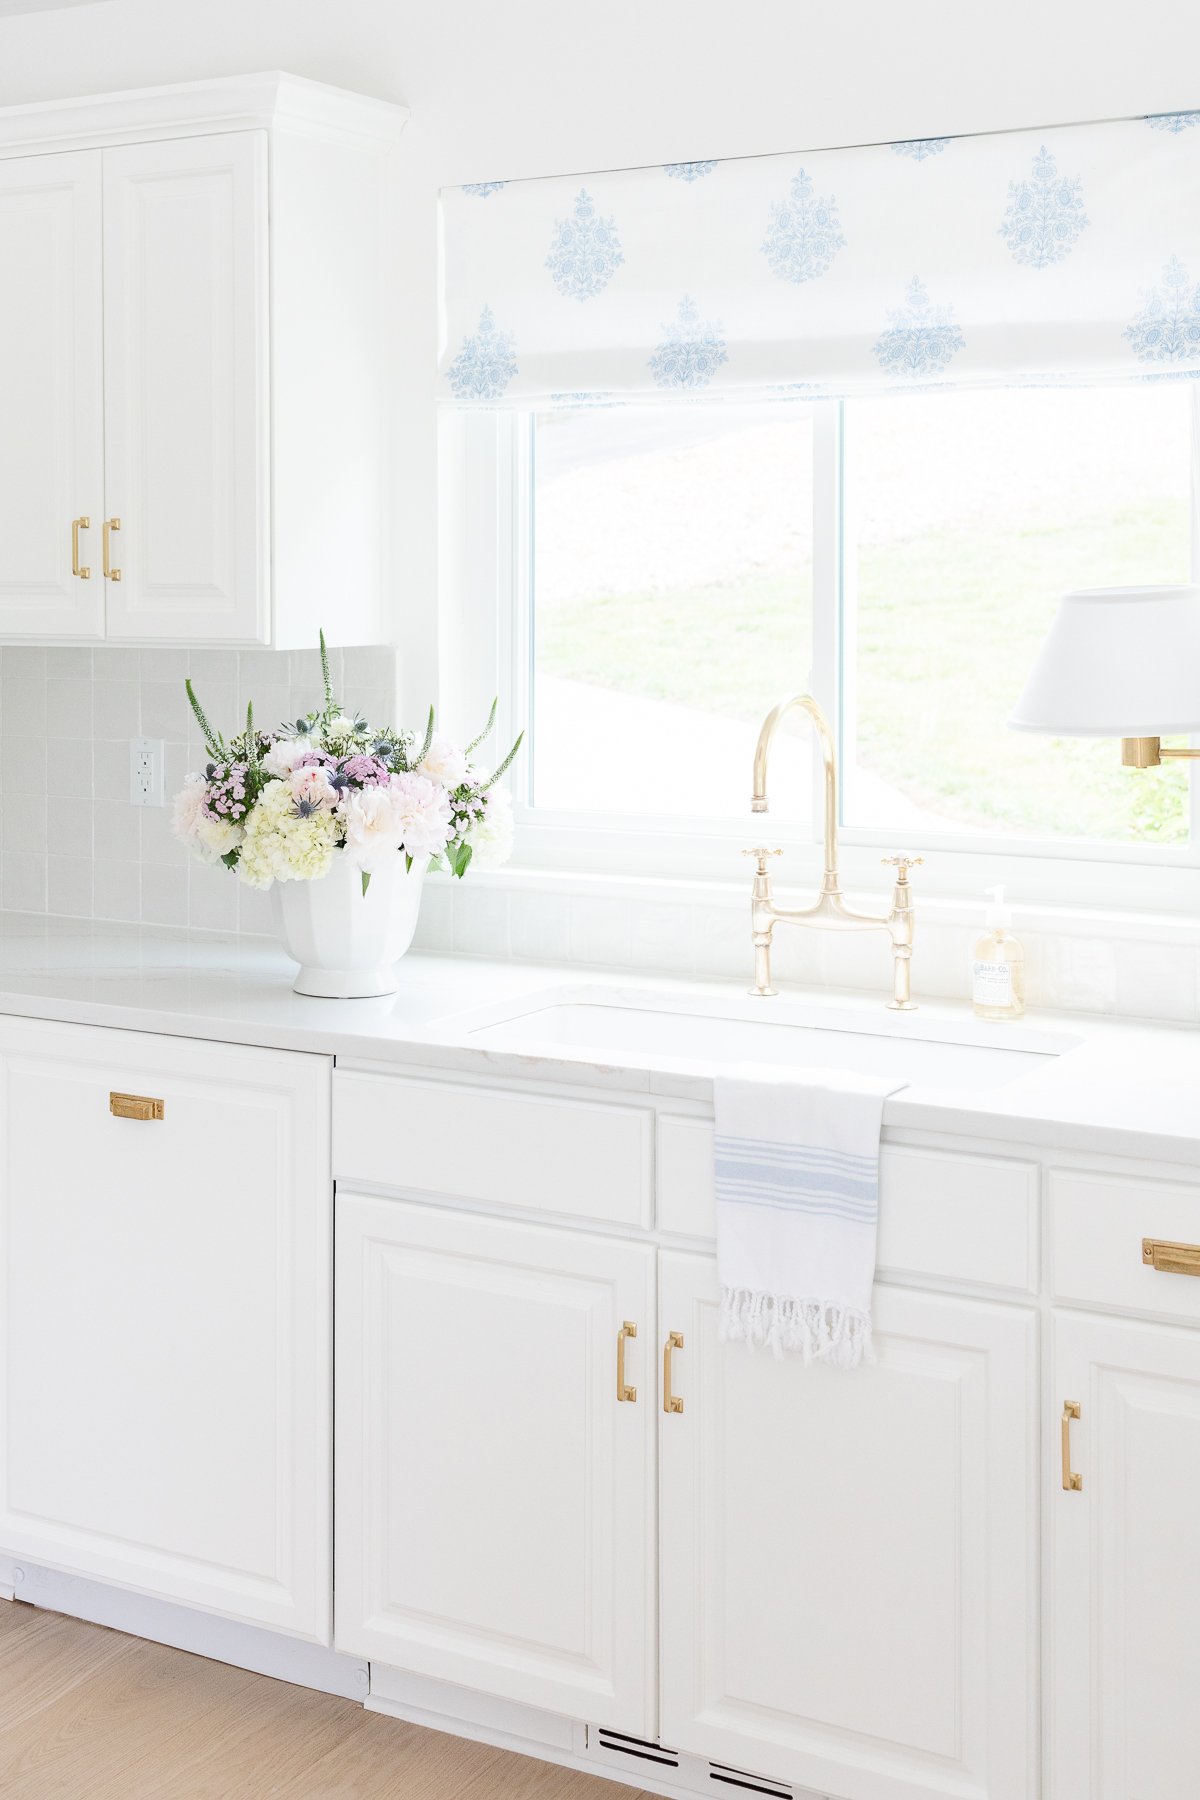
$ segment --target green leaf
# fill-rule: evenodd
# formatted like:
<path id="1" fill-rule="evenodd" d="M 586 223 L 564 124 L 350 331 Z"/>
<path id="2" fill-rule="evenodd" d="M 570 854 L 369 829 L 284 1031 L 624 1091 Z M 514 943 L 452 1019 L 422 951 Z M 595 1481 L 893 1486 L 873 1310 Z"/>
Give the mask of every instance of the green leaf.
<path id="1" fill-rule="evenodd" d="M 490 734 L 495 724 L 498 708 L 498 696 L 493 702 L 486 724 L 480 734 L 467 746 L 466 753 L 468 757 L 477 747 L 483 743 Z"/>
<path id="2" fill-rule="evenodd" d="M 231 870 L 236 869 L 240 854 L 240 845 L 222 855 L 220 859 L 224 866 Z"/>
<path id="3" fill-rule="evenodd" d="M 406 874 L 411 872 L 414 860 L 412 856 L 406 853 L 405 856 Z"/>
<path id="4" fill-rule="evenodd" d="M 481 791 L 485 792 L 490 788 L 503 776 L 514 760 L 522 743 L 524 735 L 523 730 L 518 736 L 507 755 L 484 784 Z"/>
<path id="5" fill-rule="evenodd" d="M 371 879 L 371 873 L 365 870 L 361 872 L 361 891 L 364 898 L 367 894 Z"/>
<path id="6" fill-rule="evenodd" d="M 460 879 L 464 876 L 473 856 L 473 846 L 469 843 L 463 842 L 458 848 L 454 870 L 454 875 Z"/>

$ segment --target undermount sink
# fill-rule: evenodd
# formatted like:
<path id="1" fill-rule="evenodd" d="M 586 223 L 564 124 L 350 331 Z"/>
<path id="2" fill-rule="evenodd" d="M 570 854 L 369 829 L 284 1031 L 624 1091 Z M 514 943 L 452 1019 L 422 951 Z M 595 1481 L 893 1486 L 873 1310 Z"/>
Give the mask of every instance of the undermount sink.
<path id="1" fill-rule="evenodd" d="M 1073 1038 L 1007 1025 L 990 1028 L 1007 1041 L 981 1041 L 989 1028 L 968 1024 L 919 1024 L 919 1015 L 891 1022 L 885 1013 L 877 1024 L 860 1011 L 838 1013 L 780 1000 L 710 1000 L 691 1005 L 654 992 L 598 989 L 549 990 L 445 1024 L 458 1041 L 489 1050 L 598 1062 L 617 1060 L 708 1067 L 754 1063 L 893 1076 L 915 1085 L 960 1089 L 995 1088 L 1032 1073 L 1075 1046 Z"/>

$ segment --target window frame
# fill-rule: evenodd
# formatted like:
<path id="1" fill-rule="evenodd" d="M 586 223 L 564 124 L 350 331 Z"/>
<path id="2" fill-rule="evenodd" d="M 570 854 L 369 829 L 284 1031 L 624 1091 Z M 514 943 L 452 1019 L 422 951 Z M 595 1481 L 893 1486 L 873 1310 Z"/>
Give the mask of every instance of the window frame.
<path id="1" fill-rule="evenodd" d="M 464 730 L 499 698 L 496 742 L 506 744 L 529 725 L 534 618 L 532 565 L 534 474 L 530 413 L 444 411 L 439 421 L 439 709 L 454 730 Z M 921 832 L 920 837 L 839 823 L 843 884 L 849 892 L 885 888 L 880 856 L 902 851 L 927 855 L 919 878 L 922 892 L 947 898 L 973 896 L 996 881 L 1008 884 L 1021 904 L 1160 913 L 1200 910 L 1200 780 L 1189 782 L 1189 842 L 1160 847 L 1014 837 L 969 841 L 967 833 Z M 820 766 L 814 765 L 811 819 L 745 818 L 688 820 L 672 814 L 570 814 L 530 805 L 531 757 L 518 757 L 511 776 L 517 829 L 517 862 L 522 871 L 735 883 L 746 880 L 738 852 L 763 839 L 787 849 L 779 876 L 789 887 L 819 880 L 821 839 Z M 856 599 L 852 535 L 844 529 L 843 406 L 837 401 L 813 402 L 812 667 L 807 681 L 798 669 L 794 686 L 811 690 L 830 717 L 842 770 L 854 663 L 846 645 Z M 1200 573 L 1200 382 L 1191 393 L 1191 579 Z M 751 745 L 747 747 L 746 787 L 749 801 Z"/>

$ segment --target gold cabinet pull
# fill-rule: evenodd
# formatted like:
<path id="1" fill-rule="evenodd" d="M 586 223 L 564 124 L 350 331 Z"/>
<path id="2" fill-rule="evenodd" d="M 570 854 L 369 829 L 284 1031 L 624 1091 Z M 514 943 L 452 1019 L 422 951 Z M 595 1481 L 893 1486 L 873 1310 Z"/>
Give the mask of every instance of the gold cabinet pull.
<path id="1" fill-rule="evenodd" d="M 1083 1476 L 1073 1471 L 1071 1464 L 1071 1445 L 1070 1434 L 1071 1422 L 1081 1417 L 1081 1403 L 1069 1400 L 1064 1402 L 1061 1421 L 1061 1448 L 1062 1486 L 1064 1491 L 1075 1492 L 1083 1489 Z"/>
<path id="2" fill-rule="evenodd" d="M 148 1121 L 160 1121 L 164 1119 L 165 1108 L 163 1099 L 111 1091 L 109 1098 L 110 1113 L 115 1117 Z"/>
<path id="3" fill-rule="evenodd" d="M 80 531 L 90 529 L 90 516 L 82 515 L 72 520 L 72 575 L 82 580 L 91 579 L 91 570 L 89 566 L 80 566 Z"/>
<path id="4" fill-rule="evenodd" d="M 1142 1242 L 1142 1262 L 1158 1271 L 1200 1277 L 1200 1245 L 1145 1238 Z"/>
<path id="5" fill-rule="evenodd" d="M 637 1402 L 637 1387 L 627 1383 L 625 1360 L 627 1340 L 637 1338 L 637 1323 L 628 1320 L 623 1323 L 617 1338 L 617 1364 L 616 1381 L 618 1402 Z"/>
<path id="6" fill-rule="evenodd" d="M 663 1411 L 668 1414 L 678 1414 L 684 1411 L 684 1400 L 673 1393 L 673 1351 L 684 1348 L 684 1335 L 678 1332 L 670 1332 L 664 1345 L 663 1362 Z"/>
<path id="7" fill-rule="evenodd" d="M 121 521 L 119 517 L 103 520 L 102 533 L 103 573 L 105 578 L 118 583 L 122 578 L 121 568 L 114 568 L 111 563 L 111 533 L 121 531 Z"/>

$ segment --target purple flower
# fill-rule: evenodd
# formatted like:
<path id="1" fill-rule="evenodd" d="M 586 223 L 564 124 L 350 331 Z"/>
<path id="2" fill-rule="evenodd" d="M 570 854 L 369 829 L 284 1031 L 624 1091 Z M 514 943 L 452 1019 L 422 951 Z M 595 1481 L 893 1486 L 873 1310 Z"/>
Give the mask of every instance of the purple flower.
<path id="1" fill-rule="evenodd" d="M 345 759 L 340 766 L 342 773 L 355 783 L 362 786 L 372 786 L 387 782 L 391 773 L 385 764 L 377 757 L 365 754 L 358 754 Z"/>

